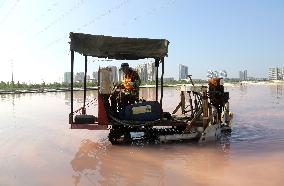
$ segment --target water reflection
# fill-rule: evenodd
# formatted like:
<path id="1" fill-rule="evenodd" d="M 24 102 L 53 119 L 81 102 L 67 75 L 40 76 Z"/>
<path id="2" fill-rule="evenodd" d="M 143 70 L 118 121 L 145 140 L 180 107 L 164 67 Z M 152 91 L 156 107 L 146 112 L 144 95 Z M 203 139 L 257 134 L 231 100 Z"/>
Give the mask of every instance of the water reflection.
<path id="1" fill-rule="evenodd" d="M 198 183 L 200 178 L 204 182 L 210 181 L 210 176 L 201 176 L 203 175 L 210 174 L 216 170 L 216 167 L 219 171 L 223 172 L 228 163 L 229 156 L 225 155 L 229 152 L 228 146 L 222 146 L 219 149 L 215 144 L 200 147 L 193 144 L 173 144 L 149 146 L 142 146 L 138 145 L 130 146 L 112 146 L 108 141 L 94 142 L 88 138 L 82 141 L 77 153 L 70 163 L 75 173 L 72 177 L 74 181 L 74 185 L 83 185 L 87 184 L 98 185 L 170 185 L 174 184 L 181 185 L 186 185 L 190 183 Z"/>
<path id="2" fill-rule="evenodd" d="M 154 100 L 156 99 L 155 94 L 155 88 L 141 88 L 140 90 L 139 97 L 142 99 L 150 100 Z M 73 96 L 74 102 L 79 103 L 83 103 L 83 91 L 74 91 Z M 86 101 L 91 100 L 95 98 L 97 98 L 97 90 L 88 90 L 86 96 L 87 94 Z M 65 104 L 70 106 L 71 94 L 70 92 L 64 92 L 64 96 Z"/>
<path id="3" fill-rule="evenodd" d="M 270 91 L 272 96 L 274 96 L 278 99 L 281 99 L 282 95 L 283 97 L 284 84 L 275 84 L 277 85 L 270 86 Z"/>
<path id="4" fill-rule="evenodd" d="M 21 97 L 23 95 L 19 94 L 0 94 L 1 100 L 2 101 L 9 101 L 17 99 Z"/>
<path id="5" fill-rule="evenodd" d="M 208 146 L 198 146 L 194 144 L 183 143 L 148 146 L 144 145 L 124 146 L 112 146 L 106 139 L 109 131 L 69 130 L 68 117 L 70 110 L 70 92 L 63 92 L 34 94 L 0 95 L 1 102 L 0 107 L 0 143 L 1 147 L 0 156 L 0 185 L 146 185 L 283 185 L 284 159 L 284 127 L 283 123 L 284 117 L 284 85 L 250 85 L 226 87 L 230 94 L 230 107 L 234 114 L 232 135 L 221 138 L 221 143 Z M 179 102 L 179 92 L 174 88 L 165 88 L 163 107 L 171 112 Z M 141 89 L 140 95 L 146 98 L 155 99 L 155 89 Z M 74 94 L 75 99 L 74 108 L 82 107 L 83 91 L 79 91 Z M 96 91 L 87 91 L 88 101 L 96 97 Z M 95 106 L 92 108 L 96 114 Z"/>
<path id="6" fill-rule="evenodd" d="M 83 104 L 84 99 L 83 95 L 83 91 L 74 91 L 73 95 L 73 99 L 74 103 L 79 103 Z M 86 103 L 87 103 L 92 100 L 96 98 L 97 98 L 97 90 L 89 90 L 88 92 L 87 90 L 86 97 Z M 70 105 L 71 97 L 71 93 L 69 92 L 64 92 L 64 96 L 65 104 L 66 105 L 70 106 L 71 104 Z"/>
<path id="7" fill-rule="evenodd" d="M 156 99 L 156 95 L 155 88 L 141 88 L 139 94 L 140 99 L 146 99 L 144 100 L 152 101 Z"/>
<path id="8" fill-rule="evenodd" d="M 75 185 L 79 183 L 83 185 L 84 181 L 96 185 L 116 185 L 120 183 L 119 185 L 123 185 L 127 184 L 132 185 L 142 182 L 146 173 L 147 169 L 152 169 L 153 173 L 158 177 L 161 173 L 161 166 L 153 162 L 146 162 L 152 157 L 146 157 L 142 150 L 129 147 L 113 146 L 107 142 L 103 142 L 99 143 L 87 139 L 82 142 L 80 147 L 74 158 L 71 163 L 73 169 L 77 174 L 73 176 Z"/>
<path id="9" fill-rule="evenodd" d="M 248 93 L 247 92 L 247 88 L 249 87 L 245 84 L 240 84 L 239 87 L 240 91 L 244 94 Z"/>
<path id="10" fill-rule="evenodd" d="M 150 101 L 152 101 L 156 99 L 156 89 L 154 88 L 140 88 L 140 90 L 139 95 L 140 99 L 144 99 Z M 83 91 L 74 91 L 73 98 L 75 103 L 83 103 Z M 165 87 L 164 90 L 165 91 L 164 93 L 165 97 L 171 97 L 176 96 L 177 92 L 176 89 Z M 97 90 L 89 90 L 88 92 L 87 90 L 87 94 L 86 101 L 91 100 L 97 97 Z M 66 105 L 70 105 L 71 95 L 71 93 L 69 92 L 64 92 L 64 100 L 66 101 L 65 103 Z"/>
<path id="11" fill-rule="evenodd" d="M 1 100 L 2 105 L 5 105 L 5 107 L 1 108 L 7 110 L 11 110 L 12 115 L 10 116 L 12 116 L 11 120 L 14 125 L 15 125 L 16 121 L 16 100 L 17 100 L 22 96 L 19 94 L 0 94 Z"/>

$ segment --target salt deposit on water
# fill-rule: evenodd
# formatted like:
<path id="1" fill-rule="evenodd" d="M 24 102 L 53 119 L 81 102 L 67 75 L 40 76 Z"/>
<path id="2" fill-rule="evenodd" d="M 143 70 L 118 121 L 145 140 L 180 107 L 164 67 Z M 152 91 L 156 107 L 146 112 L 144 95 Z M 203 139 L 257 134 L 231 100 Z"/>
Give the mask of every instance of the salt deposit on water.
<path id="1" fill-rule="evenodd" d="M 194 143 L 181 143 L 152 145 L 136 144 L 129 146 L 112 146 L 107 139 L 108 131 L 69 130 L 68 115 L 70 108 L 70 97 L 68 92 L 36 94 L 6 95 L 1 95 L 0 114 L 0 185 L 113 185 L 283 185 L 284 157 L 284 85 L 234 85 L 226 88 L 230 93 L 230 108 L 234 113 L 233 130 L 231 135 L 223 136 L 220 142 L 201 146 Z M 178 93 L 175 88 L 165 88 L 164 98 L 168 104 L 164 104 L 166 111 L 172 111 L 178 102 Z M 139 94 L 145 98 L 155 99 L 154 89 L 144 87 Z M 78 108 L 83 98 L 82 92 L 75 92 L 76 104 Z M 95 91 L 88 91 L 88 100 L 96 95 Z M 93 107 L 89 112 L 97 112 Z"/>

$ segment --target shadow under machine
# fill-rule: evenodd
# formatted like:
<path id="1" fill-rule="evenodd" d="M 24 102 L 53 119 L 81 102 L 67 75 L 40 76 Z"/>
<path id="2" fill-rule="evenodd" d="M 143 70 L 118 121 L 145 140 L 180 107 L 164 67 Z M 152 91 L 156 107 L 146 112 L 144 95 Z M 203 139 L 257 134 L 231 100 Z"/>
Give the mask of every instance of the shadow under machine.
<path id="1" fill-rule="evenodd" d="M 163 112 L 163 97 L 164 83 L 163 84 L 165 57 L 168 55 L 168 49 L 169 41 L 165 39 L 156 39 L 138 38 L 116 37 L 78 33 L 70 33 L 71 69 L 71 111 L 69 115 L 69 123 L 72 129 L 105 130 L 110 130 L 109 139 L 112 144 L 124 143 L 132 141 L 135 138 L 134 133 L 140 133 L 142 138 L 152 141 L 159 141 L 163 142 L 175 140 L 181 140 L 196 139 L 200 142 L 216 140 L 220 137 L 222 131 L 231 131 L 231 115 L 229 111 L 229 93 L 224 91 L 224 87 L 222 83 L 223 78 L 213 78 L 209 80 L 208 86 L 196 86 L 192 81 L 190 76 L 191 84 L 180 85 L 179 90 L 180 98 L 180 102 L 172 113 L 167 112 Z M 87 89 L 86 84 L 86 80 L 88 56 L 116 60 L 136 60 L 150 58 L 155 59 L 156 83 L 155 88 L 156 96 L 154 101 L 141 100 L 131 104 L 119 104 L 121 89 L 116 89 L 113 86 L 111 69 L 107 68 L 100 68 L 98 72 L 98 87 L 97 96 L 94 100 L 97 104 L 98 109 L 98 114 L 91 115 L 86 113 L 86 93 Z M 74 111 L 73 104 L 74 81 L 73 77 L 74 71 L 74 55 L 75 51 L 84 56 L 85 60 L 84 97 L 83 106 Z M 110 100 L 115 96 L 116 101 L 115 103 Z M 158 71 L 161 70 L 160 76 Z"/>

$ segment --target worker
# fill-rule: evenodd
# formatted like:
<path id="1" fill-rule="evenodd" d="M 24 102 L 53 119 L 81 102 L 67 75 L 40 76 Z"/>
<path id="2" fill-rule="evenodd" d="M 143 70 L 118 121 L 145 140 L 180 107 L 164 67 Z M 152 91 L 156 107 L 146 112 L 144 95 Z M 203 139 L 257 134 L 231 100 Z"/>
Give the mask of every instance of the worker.
<path id="1" fill-rule="evenodd" d="M 224 100 L 224 93 L 223 78 L 219 78 L 216 77 L 208 79 L 209 89 L 209 96 L 211 104 L 216 108 L 218 113 L 218 117 L 219 119 L 221 118 L 222 108 L 223 108 L 225 103 Z"/>
<path id="2" fill-rule="evenodd" d="M 118 102 L 114 100 L 117 99 L 119 97 L 120 100 L 118 101 L 119 105 L 118 104 L 119 108 L 120 109 L 125 106 L 130 104 L 134 104 L 136 102 L 134 101 L 139 101 L 139 87 L 141 83 L 140 76 L 139 78 L 138 72 L 131 68 L 130 68 L 128 63 L 122 63 L 120 69 L 124 74 L 122 82 L 116 85 L 118 89 L 122 89 L 123 91 L 124 92 L 120 92 L 120 96 L 117 95 L 119 94 L 113 94 L 111 99 L 112 101 L 112 106 L 114 110 L 116 106 L 116 102 Z"/>

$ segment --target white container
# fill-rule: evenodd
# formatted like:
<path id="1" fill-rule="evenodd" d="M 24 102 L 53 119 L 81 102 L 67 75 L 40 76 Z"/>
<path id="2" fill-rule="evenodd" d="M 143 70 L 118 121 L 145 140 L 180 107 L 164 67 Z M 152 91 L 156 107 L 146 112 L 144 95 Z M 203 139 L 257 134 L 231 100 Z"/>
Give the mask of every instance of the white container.
<path id="1" fill-rule="evenodd" d="M 103 94 L 111 94 L 111 93 L 113 89 L 113 84 L 112 69 L 107 67 L 103 68 L 101 68 L 99 69 L 100 73 L 99 72 L 100 84 L 100 93 Z"/>

